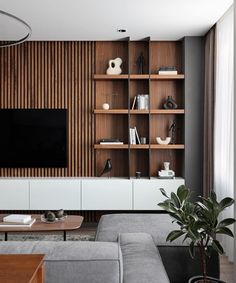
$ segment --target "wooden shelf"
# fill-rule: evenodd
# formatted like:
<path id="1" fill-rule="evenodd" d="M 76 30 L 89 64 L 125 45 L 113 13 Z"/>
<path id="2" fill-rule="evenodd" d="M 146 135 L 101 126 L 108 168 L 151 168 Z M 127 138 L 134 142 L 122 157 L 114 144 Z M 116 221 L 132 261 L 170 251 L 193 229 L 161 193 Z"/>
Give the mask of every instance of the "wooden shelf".
<path id="1" fill-rule="evenodd" d="M 132 79 L 141 80 L 145 79 L 149 79 L 150 78 L 149 74 L 130 74 L 129 78 Z"/>
<path id="2" fill-rule="evenodd" d="M 150 110 L 150 113 L 153 114 L 162 114 L 166 115 L 171 114 L 184 114 L 185 112 L 185 110 L 183 109 L 168 109 L 170 110 L 162 109 L 154 109 Z"/>
<path id="3" fill-rule="evenodd" d="M 165 75 L 151 74 L 150 77 L 151 80 L 169 80 L 176 79 L 174 80 L 183 79 L 185 78 L 184 74 L 172 75 Z"/>
<path id="4" fill-rule="evenodd" d="M 163 145 L 155 144 L 151 144 L 150 147 L 152 149 L 184 149 L 184 144 L 173 144 Z"/>
<path id="5" fill-rule="evenodd" d="M 96 73 L 92 75 L 95 82 L 95 93 L 96 97 L 93 110 L 95 125 L 94 127 L 96 144 L 94 146 L 96 159 L 94 158 L 96 172 L 101 172 L 108 158 L 112 159 L 114 166 L 110 176 L 119 177 L 133 177 L 137 171 L 142 172 L 142 176 L 156 176 L 156 171 L 163 167 L 163 161 L 169 161 L 173 169 L 177 175 L 183 175 L 184 165 L 184 149 L 185 147 L 181 138 L 184 132 L 185 113 L 184 104 L 184 78 L 182 60 L 183 53 L 181 41 L 151 41 L 147 38 L 146 40 L 138 41 L 97 42 L 96 47 Z M 178 131 L 178 135 L 176 136 L 177 144 L 162 145 L 156 144 L 155 136 L 165 136 L 169 135 L 168 130 L 173 123 L 175 120 Z M 149 94 L 150 109 L 145 110 L 131 109 L 134 99 L 139 94 Z M 107 75 L 106 71 L 109 59 L 121 57 L 123 62 L 121 66 L 122 74 L 118 75 Z M 145 144 L 129 144 L 129 128 L 137 127 L 139 137 L 146 137 L 149 143 Z M 164 66 L 175 66 L 179 73 L 176 75 L 159 75 L 157 70 Z M 117 137 L 126 144 L 117 145 L 113 144 L 98 144 L 105 137 Z M 163 104 L 166 100 L 168 96 L 172 96 L 179 107 L 178 109 L 164 109 Z M 114 106 L 107 110 L 101 109 L 104 102 Z M 142 54 L 145 63 L 141 67 L 137 62 Z"/>
<path id="6" fill-rule="evenodd" d="M 150 109 L 150 114 L 158 114 L 162 115 L 175 114 L 184 114 L 185 112 L 185 110 L 183 109 L 175 109 L 171 110 L 159 109 L 152 109 L 151 111 Z M 94 114 L 127 114 L 129 113 L 128 109 L 111 109 L 107 110 L 101 109 L 95 109 L 94 112 Z M 132 109 L 134 110 L 130 110 L 130 114 L 149 114 L 149 110 L 144 110 Z"/>
<path id="7" fill-rule="evenodd" d="M 95 109 L 94 112 L 94 114 L 128 114 L 128 109 L 111 109 L 107 110 L 101 109 Z"/>
<path id="8" fill-rule="evenodd" d="M 173 144 L 163 145 L 155 144 L 151 144 L 150 147 L 152 149 L 184 149 L 184 144 Z M 115 145 L 111 144 L 107 145 L 95 144 L 94 147 L 96 149 L 128 149 L 129 147 L 129 145 L 127 144 L 119 145 Z M 149 149 L 149 144 L 141 145 L 143 144 L 139 144 L 133 145 L 134 144 L 130 145 L 130 149 Z"/>
<path id="9" fill-rule="evenodd" d="M 149 149 L 149 144 L 135 144 L 137 145 L 133 144 L 131 146 L 130 144 L 130 149 Z"/>
<path id="10" fill-rule="evenodd" d="M 98 74 L 94 74 L 93 78 L 96 80 L 115 80 L 128 79 L 129 75 L 128 77 L 128 74 L 114 75 Z"/>
<path id="11" fill-rule="evenodd" d="M 98 80 L 116 80 L 129 79 L 129 78 L 132 80 L 146 80 L 150 78 L 152 80 L 175 80 L 184 79 L 184 74 L 172 75 L 166 75 L 150 74 L 152 75 L 146 74 L 126 74 L 116 75 L 98 74 L 94 74 L 93 77 L 93 79 Z"/>

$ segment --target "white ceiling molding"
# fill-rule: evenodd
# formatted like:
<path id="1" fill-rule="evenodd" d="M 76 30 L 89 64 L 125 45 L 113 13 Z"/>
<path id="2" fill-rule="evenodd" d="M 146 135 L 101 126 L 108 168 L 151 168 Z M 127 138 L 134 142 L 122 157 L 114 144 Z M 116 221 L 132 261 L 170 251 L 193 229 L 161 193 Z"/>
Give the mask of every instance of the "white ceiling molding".
<path id="1" fill-rule="evenodd" d="M 7 12 L 15 15 L 25 21 L 32 27 L 32 33 L 31 40 L 115 40 L 129 36 L 134 40 L 139 40 L 151 35 L 152 40 L 176 40 L 186 36 L 197 36 L 204 35 L 221 17 L 233 3 L 233 0 L 144 0 L 121 0 L 117 1 L 113 0 L 0 0 L 0 9 Z M 24 32 L 20 27 L 0 15 L 0 40 L 14 40 L 21 37 Z M 120 33 L 116 31 L 123 28 L 127 29 L 127 33 Z"/>

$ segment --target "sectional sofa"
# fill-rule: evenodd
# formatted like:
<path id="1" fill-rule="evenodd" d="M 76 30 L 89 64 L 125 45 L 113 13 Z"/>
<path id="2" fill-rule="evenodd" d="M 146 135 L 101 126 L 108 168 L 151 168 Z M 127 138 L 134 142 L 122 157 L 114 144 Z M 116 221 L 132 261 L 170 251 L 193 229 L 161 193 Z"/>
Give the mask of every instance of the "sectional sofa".
<path id="1" fill-rule="evenodd" d="M 0 242 L 0 254 L 13 253 L 30 253 L 45 254 L 46 272 L 46 283 L 73 283 L 77 282 L 86 283 L 173 283 L 180 283 L 188 282 L 188 278 L 192 276 L 200 274 L 200 267 L 199 260 L 192 260 L 189 255 L 187 246 L 184 246 L 181 240 L 170 244 L 165 241 L 166 237 L 170 230 L 175 229 L 168 214 L 113 214 L 102 216 L 97 229 L 96 238 L 94 242 L 78 242 L 74 241 L 62 242 L 47 242 L 43 241 L 23 242 Z M 219 263 L 218 256 L 213 254 L 208 264 L 209 275 L 219 277 Z"/>

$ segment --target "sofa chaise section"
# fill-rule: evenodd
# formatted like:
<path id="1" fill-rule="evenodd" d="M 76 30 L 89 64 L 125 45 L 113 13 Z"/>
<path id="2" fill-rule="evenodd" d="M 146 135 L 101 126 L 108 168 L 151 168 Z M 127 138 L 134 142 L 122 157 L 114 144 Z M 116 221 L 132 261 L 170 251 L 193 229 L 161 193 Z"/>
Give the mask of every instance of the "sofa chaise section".
<path id="1" fill-rule="evenodd" d="M 102 216 L 99 223 L 96 236 L 96 241 L 117 242 L 120 234 L 123 233 L 147 233 L 151 235 L 155 244 L 159 251 L 165 268 L 171 283 L 180 283 L 187 282 L 190 277 L 201 274 L 201 266 L 198 251 L 196 254 L 196 258 L 192 259 L 189 254 L 188 245 L 180 238 L 172 243 L 166 242 L 166 238 L 170 231 L 174 230 L 179 228 L 177 224 L 172 223 L 172 219 L 167 213 L 146 214 L 138 213 L 132 214 L 110 214 Z M 219 279 L 219 258 L 216 252 L 213 253 L 207 264 L 208 275 Z"/>
<path id="2" fill-rule="evenodd" d="M 85 283 L 122 283 L 123 273 L 121 250 L 118 243 L 84 242 L 70 241 L 72 242 L 48 242 L 44 241 L 18 242 L 9 241 L 9 242 L 0 242 L 0 254 L 45 254 L 46 274 L 46 283 L 74 283 L 78 282 Z"/>

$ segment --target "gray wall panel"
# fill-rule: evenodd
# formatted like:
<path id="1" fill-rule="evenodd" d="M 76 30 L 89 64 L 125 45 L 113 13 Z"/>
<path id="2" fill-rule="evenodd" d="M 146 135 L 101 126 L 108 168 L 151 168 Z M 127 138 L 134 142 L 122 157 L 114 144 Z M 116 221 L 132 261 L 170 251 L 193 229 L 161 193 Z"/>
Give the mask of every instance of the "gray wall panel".
<path id="1" fill-rule="evenodd" d="M 203 112 L 204 90 L 204 37 L 185 37 L 183 40 L 184 63 L 185 83 L 185 159 L 185 175 L 186 185 L 193 191 L 195 196 L 202 194 L 203 176 Z"/>

